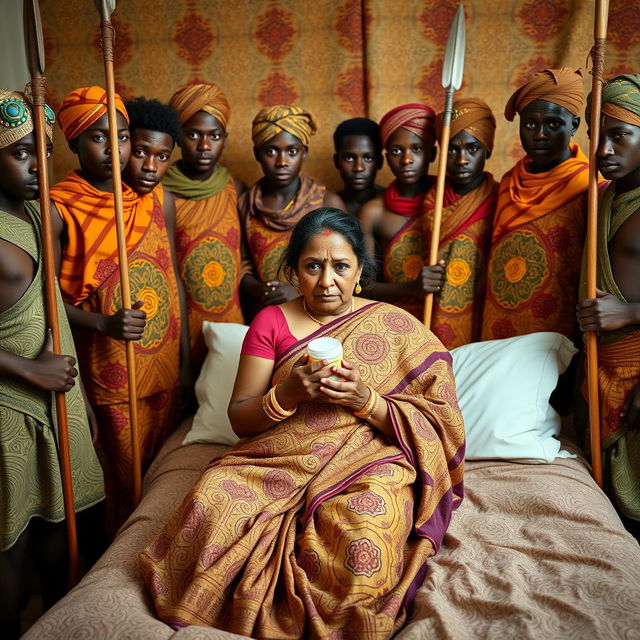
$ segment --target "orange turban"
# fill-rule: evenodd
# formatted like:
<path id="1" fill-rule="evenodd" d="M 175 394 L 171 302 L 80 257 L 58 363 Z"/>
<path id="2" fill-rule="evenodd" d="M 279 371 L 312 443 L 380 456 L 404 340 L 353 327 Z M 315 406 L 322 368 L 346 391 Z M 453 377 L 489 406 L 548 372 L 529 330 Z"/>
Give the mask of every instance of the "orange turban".
<path id="1" fill-rule="evenodd" d="M 454 102 L 450 133 L 450 139 L 464 130 L 474 137 L 491 153 L 493 149 L 496 121 L 491 110 L 483 100 L 476 98 L 467 98 Z M 437 115 L 435 127 L 438 140 L 440 141 L 443 123 L 443 112 Z"/>
<path id="2" fill-rule="evenodd" d="M 415 134 L 427 142 L 433 143 L 435 139 L 434 125 L 435 117 L 435 111 L 426 105 L 412 103 L 399 106 L 386 113 L 380 121 L 380 134 L 382 145 L 385 148 L 389 139 L 398 129 L 403 128 L 408 130 Z"/>
<path id="3" fill-rule="evenodd" d="M 67 140 L 75 138 L 107 112 L 107 95 L 105 90 L 100 87 L 92 86 L 71 91 L 65 97 L 62 105 L 58 113 L 58 120 L 61 128 Z M 129 117 L 121 97 L 116 93 L 115 98 L 116 110 L 120 112 L 129 123 Z"/>
<path id="4" fill-rule="evenodd" d="M 565 108 L 574 115 L 579 115 L 583 106 L 583 87 L 582 74 L 579 70 L 573 71 L 567 68 L 563 67 L 558 69 L 547 69 L 533 75 L 527 83 L 515 91 L 507 103 L 504 114 L 507 120 L 513 121 L 516 113 L 520 114 L 529 104 L 538 99 L 551 102 Z"/>
<path id="5" fill-rule="evenodd" d="M 252 123 L 252 139 L 255 147 L 259 147 L 270 139 L 283 132 L 287 132 L 300 140 L 305 147 L 309 145 L 310 137 L 316 133 L 317 125 L 311 113 L 297 106 L 277 105 L 271 107 L 267 107 L 258 112 Z"/>
<path id="6" fill-rule="evenodd" d="M 197 112 L 201 110 L 208 113 L 217 119 L 225 130 L 230 118 L 230 106 L 226 96 L 217 84 L 213 83 L 187 85 L 176 91 L 170 100 L 170 105 L 178 112 L 179 120 L 181 125 Z"/>

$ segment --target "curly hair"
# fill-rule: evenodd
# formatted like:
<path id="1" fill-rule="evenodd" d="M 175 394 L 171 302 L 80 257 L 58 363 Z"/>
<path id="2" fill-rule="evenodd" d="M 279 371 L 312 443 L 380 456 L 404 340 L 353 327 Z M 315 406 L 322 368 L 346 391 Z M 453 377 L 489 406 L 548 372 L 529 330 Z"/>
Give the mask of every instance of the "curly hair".
<path id="1" fill-rule="evenodd" d="M 143 97 L 138 97 L 124 103 L 130 118 L 129 129 L 131 133 L 138 129 L 144 129 L 152 131 L 158 131 L 170 135 L 175 145 L 177 144 L 181 134 L 181 129 L 177 113 L 174 108 L 155 99 L 147 99 Z"/>

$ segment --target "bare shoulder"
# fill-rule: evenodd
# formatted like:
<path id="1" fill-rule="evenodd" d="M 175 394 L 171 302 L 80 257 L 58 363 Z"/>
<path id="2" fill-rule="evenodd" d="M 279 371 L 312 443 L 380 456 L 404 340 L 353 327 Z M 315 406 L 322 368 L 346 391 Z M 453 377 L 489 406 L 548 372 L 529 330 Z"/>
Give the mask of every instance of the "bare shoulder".
<path id="1" fill-rule="evenodd" d="M 323 206 L 328 207 L 336 208 L 341 210 L 346 211 L 345 205 L 341 197 L 337 193 L 327 190 L 326 189 L 324 196 L 323 202 Z"/>
<path id="2" fill-rule="evenodd" d="M 361 224 L 363 227 L 370 228 L 376 225 L 376 224 L 382 217 L 385 210 L 383 196 L 377 196 L 364 204 L 361 208 L 358 216 Z"/>

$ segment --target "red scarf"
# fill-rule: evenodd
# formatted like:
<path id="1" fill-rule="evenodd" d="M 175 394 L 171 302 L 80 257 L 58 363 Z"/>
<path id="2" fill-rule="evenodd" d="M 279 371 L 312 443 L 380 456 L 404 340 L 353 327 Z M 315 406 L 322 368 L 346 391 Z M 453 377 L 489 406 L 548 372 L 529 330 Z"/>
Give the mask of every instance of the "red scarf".
<path id="1" fill-rule="evenodd" d="M 400 196 L 397 189 L 397 181 L 395 180 L 384 190 L 384 197 L 385 207 L 390 211 L 395 214 L 407 217 L 414 217 L 422 213 L 423 209 L 423 204 L 426 192 L 421 193 L 414 197 L 408 198 Z"/>

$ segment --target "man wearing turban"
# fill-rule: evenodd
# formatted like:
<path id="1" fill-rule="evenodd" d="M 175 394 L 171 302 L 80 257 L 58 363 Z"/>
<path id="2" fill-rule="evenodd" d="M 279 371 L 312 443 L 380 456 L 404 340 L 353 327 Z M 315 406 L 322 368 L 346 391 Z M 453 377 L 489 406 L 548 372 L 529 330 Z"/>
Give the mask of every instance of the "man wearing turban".
<path id="1" fill-rule="evenodd" d="M 512 95 L 505 108 L 505 117 L 512 121 L 518 113 L 521 143 L 527 155 L 505 174 L 499 186 L 487 280 L 487 293 L 483 315 L 481 336 L 483 340 L 502 338 L 542 331 L 555 331 L 573 339 L 576 333 L 575 307 L 580 273 L 580 262 L 585 235 L 588 161 L 578 145 L 570 142 L 579 125 L 583 101 L 582 76 L 579 71 L 562 68 L 548 69 L 536 74 Z"/>
<path id="2" fill-rule="evenodd" d="M 177 110 L 181 126 L 181 159 L 173 163 L 163 181 L 164 186 L 174 194 L 176 210 L 176 247 L 179 269 L 185 288 L 189 318 L 191 361 L 196 376 L 207 352 L 202 333 L 203 321 L 244 323 L 239 297 L 239 286 L 244 271 L 241 253 L 242 233 L 237 206 L 239 196 L 247 187 L 219 162 L 225 146 L 231 110 L 227 97 L 216 83 L 202 83 L 184 87 L 175 92 L 169 103 Z"/>
<path id="3" fill-rule="evenodd" d="M 76 337 L 86 391 L 97 418 L 100 445 L 104 452 L 107 499 L 107 529 L 113 535 L 132 510 L 132 459 L 125 340 L 136 340 L 135 357 L 137 388 L 137 407 L 143 467 L 149 464 L 175 423 L 175 410 L 178 398 L 181 317 L 177 285 L 163 211 L 163 200 L 157 189 L 140 196 L 123 182 L 122 187 L 123 213 L 133 308 L 122 310 L 117 252 L 113 183 L 106 93 L 101 87 L 87 87 L 70 92 L 64 99 L 58 118 L 70 148 L 78 157 L 79 167 L 51 189 L 53 227 L 58 238 L 60 254 L 59 281 L 70 322 L 77 330 Z M 116 96 L 117 121 L 121 170 L 126 166 L 130 153 L 129 115 L 120 97 Z"/>
<path id="4" fill-rule="evenodd" d="M 38 171 L 47 169 L 39 166 L 31 98 L 23 93 L 0 88 L 0 263 L 2 320 L 0 324 L 0 564 L 1 568 L 0 611 L 3 635 L 7 638 L 20 638 L 20 611 L 23 606 L 23 595 L 30 590 L 23 567 L 26 555 L 31 553 L 40 582 L 44 607 L 51 607 L 67 590 L 67 555 L 65 551 L 65 512 L 52 407 L 53 391 L 65 392 L 74 490 L 72 509 L 83 512 L 105 498 L 102 471 L 93 446 L 81 387 L 77 383 L 76 352 L 69 323 L 56 286 L 57 310 L 62 355 L 54 355 L 48 328 L 41 222 L 38 201 Z M 45 130 L 50 142 L 55 117 L 49 106 L 45 106 Z M 48 557 L 42 562 L 42 552 Z"/>
<path id="5" fill-rule="evenodd" d="M 301 173 L 303 163 L 307 156 L 310 139 L 317 129 L 316 121 L 310 112 L 296 106 L 278 105 L 261 109 L 252 122 L 252 136 L 255 158 L 261 166 L 264 176 L 239 198 L 240 217 L 245 230 L 251 261 L 251 272 L 244 275 L 242 282 L 243 293 L 252 300 L 254 309 L 284 302 L 299 296 L 294 288 L 282 280 L 279 271 L 280 260 L 287 245 L 292 230 L 296 223 L 309 212 L 323 206 L 345 210 L 341 198 L 314 179 Z"/>
<path id="6" fill-rule="evenodd" d="M 628 74 L 615 77 L 604 86 L 602 94 L 602 118 L 598 151 L 598 166 L 602 175 L 611 181 L 600 198 L 598 215 L 596 299 L 581 299 L 578 308 L 578 320 L 582 331 L 598 331 L 598 379 L 605 488 L 627 520 L 626 525 L 637 537 L 640 532 L 640 266 L 638 239 L 640 235 L 640 74 Z M 586 293 L 586 258 L 583 263 L 581 298 Z M 590 118 L 590 103 L 586 115 Z M 583 390 L 585 397 L 587 391 L 585 383 Z"/>
<path id="7" fill-rule="evenodd" d="M 440 289 L 435 296 L 431 329 L 449 350 L 471 342 L 479 341 L 486 284 L 486 269 L 491 243 L 491 232 L 497 197 L 497 184 L 490 173 L 484 172 L 485 161 L 492 153 L 496 121 L 486 102 L 476 98 L 466 98 L 454 103 L 451 123 L 439 247 L 439 263 L 446 271 L 441 274 Z M 435 183 L 427 193 L 424 203 L 426 246 L 430 246 L 436 190 Z M 436 136 L 441 140 L 443 113 L 436 118 Z"/>
<path id="8" fill-rule="evenodd" d="M 421 104 L 407 104 L 396 107 L 384 115 L 380 122 L 380 135 L 388 163 L 395 179 L 380 196 L 366 203 L 360 211 L 359 218 L 372 256 L 380 249 L 380 255 L 376 256 L 382 263 L 384 275 L 383 281 L 377 282 L 366 292 L 372 298 L 397 304 L 421 319 L 425 291 L 435 292 L 442 276 L 442 267 L 423 268 L 427 256 L 424 241 L 424 220 L 423 201 L 432 181 L 428 174 L 428 169 L 435 156 L 435 112 L 428 106 Z"/>

